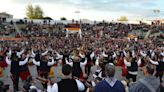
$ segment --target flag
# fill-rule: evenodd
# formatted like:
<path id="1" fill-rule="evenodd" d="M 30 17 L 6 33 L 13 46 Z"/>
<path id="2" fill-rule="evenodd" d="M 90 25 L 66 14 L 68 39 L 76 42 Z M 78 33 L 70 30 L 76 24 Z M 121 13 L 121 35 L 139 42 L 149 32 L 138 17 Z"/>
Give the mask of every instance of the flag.
<path id="1" fill-rule="evenodd" d="M 68 35 L 74 33 L 78 33 L 81 39 L 82 37 L 81 33 L 82 35 L 81 31 L 80 24 L 68 24 L 65 26 L 66 32 L 66 37 L 68 37 Z"/>

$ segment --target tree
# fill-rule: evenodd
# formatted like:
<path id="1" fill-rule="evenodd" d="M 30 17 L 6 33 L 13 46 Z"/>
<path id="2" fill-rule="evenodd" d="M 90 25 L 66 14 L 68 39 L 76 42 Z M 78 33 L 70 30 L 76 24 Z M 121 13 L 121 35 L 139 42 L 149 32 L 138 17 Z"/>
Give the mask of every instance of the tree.
<path id="1" fill-rule="evenodd" d="M 43 11 L 40 6 L 37 5 L 35 8 L 34 13 L 34 18 L 37 19 L 42 19 L 43 17 Z"/>
<path id="2" fill-rule="evenodd" d="M 122 16 L 117 20 L 120 21 L 128 21 L 127 17 L 126 16 Z"/>
<path id="3" fill-rule="evenodd" d="M 34 9 L 32 5 L 31 4 L 27 6 L 26 13 L 27 18 L 32 19 L 34 18 Z"/>
<path id="4" fill-rule="evenodd" d="M 62 20 L 68 20 L 64 17 L 59 18 Z"/>
<path id="5" fill-rule="evenodd" d="M 44 14 L 44 13 L 40 6 L 36 5 L 38 6 L 34 7 L 32 5 L 28 5 L 27 7 L 27 11 L 26 14 L 27 18 L 32 19 L 42 19 Z"/>

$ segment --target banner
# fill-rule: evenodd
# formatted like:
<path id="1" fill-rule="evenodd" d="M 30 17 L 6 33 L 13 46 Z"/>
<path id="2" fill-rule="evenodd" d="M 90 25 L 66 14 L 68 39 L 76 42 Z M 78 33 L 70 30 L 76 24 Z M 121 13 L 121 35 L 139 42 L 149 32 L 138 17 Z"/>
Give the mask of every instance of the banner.
<path id="1" fill-rule="evenodd" d="M 67 38 L 69 34 L 72 33 L 78 33 L 80 37 L 81 38 L 82 38 L 81 31 L 80 24 L 68 24 L 65 26 L 66 32 L 66 36 Z"/>

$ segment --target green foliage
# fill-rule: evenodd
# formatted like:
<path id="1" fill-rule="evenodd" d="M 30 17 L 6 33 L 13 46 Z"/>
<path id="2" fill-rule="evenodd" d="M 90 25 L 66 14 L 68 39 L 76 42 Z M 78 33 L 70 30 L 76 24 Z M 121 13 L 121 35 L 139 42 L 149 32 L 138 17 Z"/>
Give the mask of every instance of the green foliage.
<path id="1" fill-rule="evenodd" d="M 32 19 L 34 18 L 34 9 L 32 5 L 28 5 L 26 11 L 27 9 L 26 14 L 27 18 Z"/>
<path id="2" fill-rule="evenodd" d="M 38 6 L 33 7 L 32 5 L 28 5 L 27 7 L 26 14 L 27 18 L 32 19 L 42 19 L 44 14 L 44 13 L 40 6 L 36 5 Z"/>
<path id="3" fill-rule="evenodd" d="M 126 16 L 122 16 L 117 20 L 120 21 L 128 21 L 127 17 Z"/>

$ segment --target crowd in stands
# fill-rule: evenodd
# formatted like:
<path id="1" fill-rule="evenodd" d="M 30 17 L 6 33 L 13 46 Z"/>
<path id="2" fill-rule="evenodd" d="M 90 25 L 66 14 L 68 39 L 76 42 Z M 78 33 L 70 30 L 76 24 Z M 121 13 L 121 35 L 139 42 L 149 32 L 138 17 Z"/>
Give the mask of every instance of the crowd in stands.
<path id="1" fill-rule="evenodd" d="M 156 31 L 163 30 L 159 25 L 158 29 L 155 25 L 149 25 L 141 24 L 137 25 L 116 23 L 109 23 L 87 24 L 81 24 L 82 34 L 82 38 L 79 37 L 78 34 L 71 34 L 67 37 L 64 29 L 65 25 L 61 24 L 47 25 L 43 24 L 27 23 L 24 27 L 20 28 L 21 33 L 20 37 L 27 37 L 20 40 L 14 40 L 10 41 L 2 40 L 0 42 L 0 67 L 5 68 L 6 67 L 10 67 L 11 78 L 13 82 L 13 91 L 16 92 L 19 90 L 27 92 L 37 92 L 41 91 L 54 92 L 163 92 L 163 86 L 164 60 L 164 41 L 159 39 L 152 38 L 144 39 L 132 38 L 134 39 L 127 39 L 128 33 L 134 30 L 154 30 L 158 30 Z M 52 67 L 57 67 L 61 65 L 61 74 L 58 81 L 53 81 L 54 77 L 50 77 L 50 72 L 54 71 L 54 68 L 51 70 Z M 124 81 L 118 80 L 114 77 L 117 66 L 122 66 L 122 76 L 127 79 Z M 31 76 L 28 65 L 32 65 L 37 67 L 36 70 L 38 74 L 37 78 Z M 137 77 L 139 69 L 143 70 L 145 78 L 137 80 Z M 37 88 L 34 81 L 35 79 L 40 80 L 42 85 L 42 89 Z M 24 86 L 19 87 L 19 78 L 24 82 Z M 9 92 L 7 91 L 1 91 L 4 92 Z M 9 32 L 6 28 L 5 30 Z"/>
<path id="2" fill-rule="evenodd" d="M 7 36 L 11 34 L 15 34 L 16 32 L 14 26 L 9 24 L 1 24 L 0 27 L 0 35 L 3 36 Z"/>

